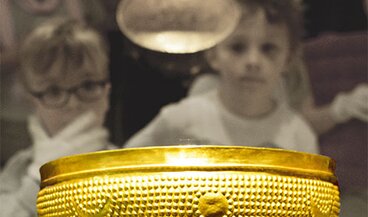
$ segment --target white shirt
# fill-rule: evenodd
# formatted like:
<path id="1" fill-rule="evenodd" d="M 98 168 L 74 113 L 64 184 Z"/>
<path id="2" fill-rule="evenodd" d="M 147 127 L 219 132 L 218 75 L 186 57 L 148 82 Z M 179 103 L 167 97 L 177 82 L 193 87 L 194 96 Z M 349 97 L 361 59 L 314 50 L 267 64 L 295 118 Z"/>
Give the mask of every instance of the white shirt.
<path id="1" fill-rule="evenodd" d="M 188 142 L 192 144 L 230 145 L 264 147 L 275 147 L 284 149 L 300 151 L 312 153 L 318 153 L 317 137 L 304 119 L 298 114 L 294 112 L 284 103 L 280 104 L 275 111 L 262 118 L 253 119 L 240 117 L 228 111 L 220 102 L 217 95 L 217 91 L 210 91 L 210 92 L 189 97 L 183 100 L 178 103 L 169 105 L 163 108 L 158 116 L 142 130 L 135 135 L 127 142 L 125 147 L 131 147 L 154 146 L 182 144 Z"/>
<path id="2" fill-rule="evenodd" d="M 30 217 L 37 216 L 36 205 L 37 194 L 39 190 L 39 167 L 46 161 L 52 160 L 62 156 L 71 155 L 108 149 L 117 149 L 108 140 L 108 130 L 101 126 L 93 126 L 89 130 L 83 131 L 89 126 L 94 123 L 92 118 L 95 118 L 89 113 L 80 117 L 71 123 L 57 135 L 53 137 L 48 137 L 46 132 L 37 117 L 31 116 L 29 119 L 29 132 L 34 143 L 27 149 L 18 151 L 15 155 L 11 157 L 0 174 L 0 194 L 1 216 L 24 217 Z"/>

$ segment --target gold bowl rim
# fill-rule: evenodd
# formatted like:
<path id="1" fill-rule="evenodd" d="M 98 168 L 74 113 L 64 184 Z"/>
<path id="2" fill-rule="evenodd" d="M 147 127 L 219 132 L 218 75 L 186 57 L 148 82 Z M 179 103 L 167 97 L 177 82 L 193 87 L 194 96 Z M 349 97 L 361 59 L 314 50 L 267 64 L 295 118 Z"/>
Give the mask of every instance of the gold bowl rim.
<path id="1" fill-rule="evenodd" d="M 174 146 L 161 146 L 134 148 L 126 148 L 88 153 L 64 157 L 52 161 L 45 164 L 40 168 L 41 178 L 41 187 L 43 187 L 64 181 L 88 177 L 135 173 L 140 174 L 150 172 L 208 171 L 261 172 L 297 176 L 324 180 L 337 184 L 335 173 L 336 164 L 334 160 L 326 156 L 294 151 L 280 149 L 237 146 L 201 145 L 176 145 Z"/>

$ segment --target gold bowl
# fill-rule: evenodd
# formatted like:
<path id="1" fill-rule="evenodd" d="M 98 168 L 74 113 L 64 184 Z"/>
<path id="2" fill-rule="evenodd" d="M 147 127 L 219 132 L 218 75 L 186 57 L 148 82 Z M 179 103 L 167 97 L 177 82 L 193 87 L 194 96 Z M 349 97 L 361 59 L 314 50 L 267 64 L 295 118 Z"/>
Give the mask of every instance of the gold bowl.
<path id="1" fill-rule="evenodd" d="M 61 158 L 48 163 L 41 167 L 41 188 L 38 195 L 37 206 L 39 216 L 119 216 L 142 217 L 159 216 L 198 217 L 291 216 L 326 217 L 338 217 L 340 208 L 339 191 L 335 174 L 335 162 L 330 158 L 323 156 L 277 149 L 228 146 L 185 146 L 153 147 L 104 151 Z"/>

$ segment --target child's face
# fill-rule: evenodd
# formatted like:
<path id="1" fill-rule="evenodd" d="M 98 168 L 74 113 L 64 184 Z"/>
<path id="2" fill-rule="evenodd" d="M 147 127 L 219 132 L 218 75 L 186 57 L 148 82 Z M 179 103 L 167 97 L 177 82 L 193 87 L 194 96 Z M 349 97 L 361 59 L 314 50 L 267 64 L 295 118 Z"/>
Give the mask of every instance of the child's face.
<path id="1" fill-rule="evenodd" d="M 32 74 L 27 77 L 28 85 L 30 90 L 35 93 L 44 93 L 42 100 L 38 97 L 32 96 L 32 100 L 35 105 L 36 113 L 41 120 L 42 123 L 50 135 L 54 135 L 68 125 L 72 121 L 80 115 L 88 111 L 93 111 L 96 115 L 97 119 L 96 126 L 102 126 L 108 109 L 110 84 L 107 80 L 106 72 L 96 72 L 101 70 L 94 68 L 95 64 L 86 64 L 80 69 L 69 73 L 61 72 L 62 67 L 60 66 L 61 62 L 55 62 L 47 76 L 43 75 L 38 75 Z M 66 100 L 60 100 L 61 95 L 65 94 L 66 90 L 70 90 L 69 98 Z"/>
<path id="2" fill-rule="evenodd" d="M 255 12 L 242 19 L 236 31 L 226 40 L 215 48 L 209 61 L 212 66 L 221 74 L 222 80 L 222 84 L 240 93 L 250 94 L 254 95 L 271 96 L 275 87 L 278 83 L 283 71 L 286 69 L 290 53 L 288 32 L 285 25 L 268 23 L 262 9 Z"/>

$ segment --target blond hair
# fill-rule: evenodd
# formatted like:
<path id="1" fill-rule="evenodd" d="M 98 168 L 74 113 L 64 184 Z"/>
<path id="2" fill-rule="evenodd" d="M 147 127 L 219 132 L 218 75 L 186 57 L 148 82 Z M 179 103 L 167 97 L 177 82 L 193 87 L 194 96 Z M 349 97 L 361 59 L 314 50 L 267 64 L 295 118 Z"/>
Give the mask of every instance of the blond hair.
<path id="1" fill-rule="evenodd" d="M 61 61 L 61 72 L 65 72 L 62 76 L 82 68 L 87 64 L 94 64 L 94 68 L 108 77 L 108 58 L 107 47 L 101 35 L 94 30 L 77 21 L 70 19 L 57 18 L 48 21 L 42 24 L 33 31 L 29 35 L 24 42 L 21 48 L 20 54 L 21 80 L 27 86 L 27 76 L 31 74 L 47 76 L 53 66 L 57 61 Z"/>

